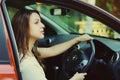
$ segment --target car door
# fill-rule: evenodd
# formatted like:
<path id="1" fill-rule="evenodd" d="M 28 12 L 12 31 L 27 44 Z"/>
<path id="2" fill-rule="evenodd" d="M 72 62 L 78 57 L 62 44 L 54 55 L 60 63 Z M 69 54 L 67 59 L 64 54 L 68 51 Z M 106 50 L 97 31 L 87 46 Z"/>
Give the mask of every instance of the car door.
<path id="1" fill-rule="evenodd" d="M 8 26 L 10 26 L 9 19 L 7 15 L 7 13 L 6 4 L 4 0 L 0 0 L 0 80 L 21 80 L 21 75 L 19 69 L 19 64 L 18 57 L 15 44 L 14 43 L 14 38 L 12 37 L 13 35 L 10 27 Z"/>

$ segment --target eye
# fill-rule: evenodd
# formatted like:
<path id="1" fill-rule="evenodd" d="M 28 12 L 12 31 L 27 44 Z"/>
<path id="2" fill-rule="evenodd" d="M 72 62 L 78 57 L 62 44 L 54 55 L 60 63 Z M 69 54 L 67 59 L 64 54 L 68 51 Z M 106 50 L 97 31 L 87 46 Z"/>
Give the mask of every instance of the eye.
<path id="1" fill-rule="evenodd" d="M 38 24 L 39 22 L 40 21 L 36 21 L 35 24 Z"/>

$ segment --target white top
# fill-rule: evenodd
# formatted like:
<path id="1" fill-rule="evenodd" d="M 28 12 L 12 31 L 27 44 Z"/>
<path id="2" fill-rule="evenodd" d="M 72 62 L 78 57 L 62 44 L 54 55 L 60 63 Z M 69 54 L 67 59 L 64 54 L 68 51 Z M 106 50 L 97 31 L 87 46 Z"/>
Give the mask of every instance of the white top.
<path id="1" fill-rule="evenodd" d="M 45 74 L 42 67 L 40 66 L 34 55 L 26 55 L 23 59 L 21 63 L 20 64 L 21 72 L 23 80 L 47 80 L 45 76 Z"/>

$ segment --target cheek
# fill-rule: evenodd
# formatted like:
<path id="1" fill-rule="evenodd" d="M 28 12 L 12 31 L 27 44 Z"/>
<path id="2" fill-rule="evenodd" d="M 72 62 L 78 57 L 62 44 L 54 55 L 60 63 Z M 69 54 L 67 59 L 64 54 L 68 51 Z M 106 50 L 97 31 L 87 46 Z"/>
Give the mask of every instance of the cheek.
<path id="1" fill-rule="evenodd" d="M 40 33 L 41 32 L 37 29 L 36 31 L 36 29 L 32 29 L 31 31 L 30 29 L 30 37 L 38 39 L 40 39 L 44 38 L 44 34 Z"/>

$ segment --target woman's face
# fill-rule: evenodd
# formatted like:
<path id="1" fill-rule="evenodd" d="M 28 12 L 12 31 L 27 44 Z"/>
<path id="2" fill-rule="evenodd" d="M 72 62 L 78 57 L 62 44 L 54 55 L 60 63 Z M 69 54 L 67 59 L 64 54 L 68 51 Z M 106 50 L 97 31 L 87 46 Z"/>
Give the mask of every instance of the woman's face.
<path id="1" fill-rule="evenodd" d="M 30 17 L 29 22 L 30 32 L 30 36 L 31 38 L 40 39 L 44 38 L 44 27 L 45 27 L 43 23 L 41 21 L 40 16 L 36 13 L 35 12 L 31 14 Z"/>

